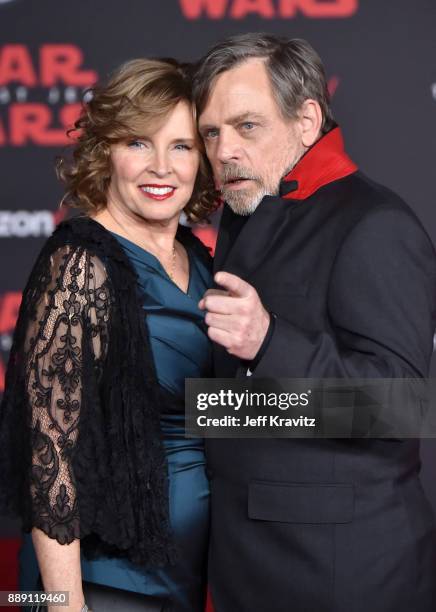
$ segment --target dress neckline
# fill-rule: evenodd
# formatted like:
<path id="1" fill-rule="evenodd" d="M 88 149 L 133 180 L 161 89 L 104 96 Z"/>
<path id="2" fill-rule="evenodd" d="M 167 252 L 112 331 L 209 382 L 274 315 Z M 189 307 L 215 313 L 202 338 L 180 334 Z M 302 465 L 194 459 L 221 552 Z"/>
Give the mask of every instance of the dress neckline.
<path id="1" fill-rule="evenodd" d="M 111 230 L 107 230 L 118 240 L 127 242 L 132 247 L 145 255 L 152 260 L 155 265 L 157 266 L 159 271 L 164 275 L 165 279 L 169 282 L 185 296 L 190 297 L 190 291 L 192 282 L 193 260 L 189 247 L 180 241 L 182 245 L 185 249 L 187 254 L 189 270 L 188 271 L 188 281 L 187 290 L 185 291 L 176 283 L 172 280 L 158 258 L 152 253 L 131 240 Z M 176 238 L 178 233 L 177 231 Z"/>

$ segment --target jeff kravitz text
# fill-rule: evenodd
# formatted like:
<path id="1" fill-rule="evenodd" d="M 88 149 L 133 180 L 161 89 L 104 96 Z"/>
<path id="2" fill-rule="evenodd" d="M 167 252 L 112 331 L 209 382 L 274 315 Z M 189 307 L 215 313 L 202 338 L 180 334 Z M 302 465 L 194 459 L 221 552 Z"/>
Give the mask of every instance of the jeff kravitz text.
<path id="1" fill-rule="evenodd" d="M 303 416 L 296 418 L 284 418 L 277 415 L 259 415 L 256 417 L 245 416 L 245 420 L 234 416 L 226 416 L 219 418 L 208 417 L 205 415 L 200 415 L 197 419 L 197 424 L 201 427 L 252 427 L 257 428 L 268 427 L 316 427 L 316 419 Z"/>

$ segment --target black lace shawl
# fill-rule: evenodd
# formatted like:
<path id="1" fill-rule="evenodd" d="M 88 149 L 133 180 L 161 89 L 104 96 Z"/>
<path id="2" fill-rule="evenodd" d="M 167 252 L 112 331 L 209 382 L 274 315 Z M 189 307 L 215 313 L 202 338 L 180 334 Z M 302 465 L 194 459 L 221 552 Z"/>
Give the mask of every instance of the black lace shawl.
<path id="1" fill-rule="evenodd" d="M 60 224 L 41 251 L 25 288 L 6 375 L 6 386 L 0 413 L 0 513 L 11 512 L 22 517 L 24 532 L 36 527 L 63 544 L 80 537 L 82 548 L 89 557 L 104 554 L 126 557 L 132 561 L 150 567 L 160 566 L 173 561 L 177 555 L 169 524 L 167 466 L 161 439 L 159 416 L 162 398 L 155 372 L 144 314 L 137 288 L 137 276 L 118 241 L 98 223 L 86 217 L 76 217 Z M 177 237 L 210 264 L 210 257 L 206 249 L 187 229 L 180 226 Z"/>

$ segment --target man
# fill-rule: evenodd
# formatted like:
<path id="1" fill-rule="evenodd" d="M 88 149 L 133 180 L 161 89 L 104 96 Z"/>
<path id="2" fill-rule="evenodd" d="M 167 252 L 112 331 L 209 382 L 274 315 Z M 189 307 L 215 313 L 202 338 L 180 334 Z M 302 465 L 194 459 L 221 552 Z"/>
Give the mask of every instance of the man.
<path id="1" fill-rule="evenodd" d="M 323 65 L 314 50 L 303 40 L 281 40 L 270 35 L 246 34 L 221 42 L 202 59 L 196 77 L 195 88 L 200 130 L 225 204 L 214 261 L 218 288 L 208 293 L 199 305 L 205 309 L 210 338 L 214 341 L 216 377 L 242 376 L 315 378 L 330 377 L 384 378 L 425 377 L 428 373 L 436 311 L 436 258 L 431 242 L 411 210 L 395 194 L 364 177 L 344 151 L 340 128 L 333 122 Z M 206 443 L 212 493 L 212 524 L 209 568 L 211 592 L 216 612 L 430 612 L 436 610 L 436 542 L 434 517 L 420 486 L 418 441 L 370 440 L 212 439 Z"/>

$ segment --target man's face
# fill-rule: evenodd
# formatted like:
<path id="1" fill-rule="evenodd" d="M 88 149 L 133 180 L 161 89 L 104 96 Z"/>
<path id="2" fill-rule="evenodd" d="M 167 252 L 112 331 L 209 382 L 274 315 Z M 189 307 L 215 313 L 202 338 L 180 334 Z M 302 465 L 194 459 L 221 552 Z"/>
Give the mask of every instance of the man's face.
<path id="1" fill-rule="evenodd" d="M 207 155 L 212 165 L 217 186 L 221 191 L 224 199 L 237 214 L 248 215 L 254 211 L 264 196 L 277 194 L 280 181 L 293 167 L 305 150 L 301 138 L 299 120 L 284 119 L 273 96 L 270 83 L 264 61 L 260 59 L 250 59 L 238 66 L 219 75 L 213 83 L 208 101 L 199 119 L 199 128 L 205 143 Z"/>

